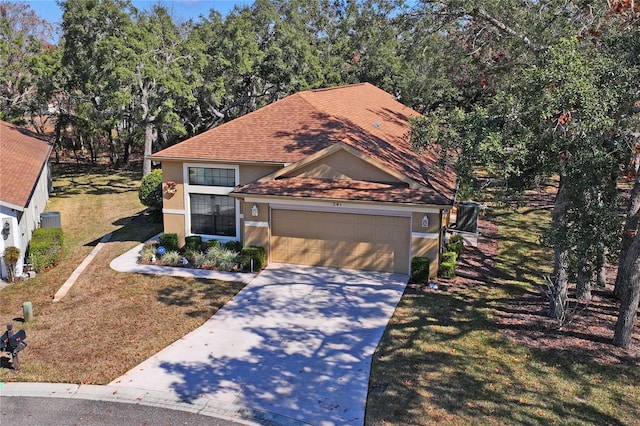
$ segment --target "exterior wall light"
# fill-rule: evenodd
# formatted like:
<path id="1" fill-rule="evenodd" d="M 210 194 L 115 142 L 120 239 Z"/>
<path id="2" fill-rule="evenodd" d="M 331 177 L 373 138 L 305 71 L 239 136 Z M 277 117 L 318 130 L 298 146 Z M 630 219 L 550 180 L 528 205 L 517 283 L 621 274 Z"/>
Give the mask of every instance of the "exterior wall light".
<path id="1" fill-rule="evenodd" d="M 5 219 L 3 224 L 2 231 L 1 230 L 2 234 L 4 240 L 7 240 L 10 234 L 11 228 L 11 224 L 9 219 Z"/>
<path id="2" fill-rule="evenodd" d="M 421 224 L 423 228 L 427 228 L 429 225 L 429 219 L 427 214 L 424 214 L 422 218 Z"/>
<path id="3" fill-rule="evenodd" d="M 255 204 L 253 204 L 251 208 L 251 213 L 253 217 L 257 217 L 259 214 L 259 210 L 257 205 Z"/>

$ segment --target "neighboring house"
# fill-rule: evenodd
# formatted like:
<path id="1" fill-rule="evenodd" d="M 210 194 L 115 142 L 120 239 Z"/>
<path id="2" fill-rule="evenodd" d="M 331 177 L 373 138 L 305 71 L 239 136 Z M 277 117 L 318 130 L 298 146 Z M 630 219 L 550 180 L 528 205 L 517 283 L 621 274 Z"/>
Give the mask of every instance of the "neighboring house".
<path id="1" fill-rule="evenodd" d="M 456 178 L 451 168 L 444 168 L 434 152 L 419 154 L 412 149 L 408 119 L 419 114 L 396 101 L 393 96 L 367 83 L 333 88 L 300 92 L 154 154 L 149 159 L 162 163 L 163 183 L 175 182 L 176 192 L 163 194 L 164 232 L 178 233 L 180 244 L 188 235 L 202 235 L 204 239 L 237 240 L 247 245 L 266 247 L 270 262 L 277 262 L 409 273 L 411 257 L 430 257 L 432 275 L 436 275 L 443 235 L 454 202 Z"/>
<path id="2" fill-rule="evenodd" d="M 21 275 L 22 271 L 24 258 L 33 230 L 39 226 L 40 215 L 45 209 L 48 199 L 51 186 L 51 177 L 49 163 L 49 158 L 52 147 L 47 141 L 39 139 L 37 135 L 25 129 L 0 120 L 0 224 L 1 228 L 0 249 L 1 277 L 6 279 L 7 271 L 3 257 L 5 248 L 12 246 L 19 248 L 23 259 L 17 264 L 16 275 Z"/>

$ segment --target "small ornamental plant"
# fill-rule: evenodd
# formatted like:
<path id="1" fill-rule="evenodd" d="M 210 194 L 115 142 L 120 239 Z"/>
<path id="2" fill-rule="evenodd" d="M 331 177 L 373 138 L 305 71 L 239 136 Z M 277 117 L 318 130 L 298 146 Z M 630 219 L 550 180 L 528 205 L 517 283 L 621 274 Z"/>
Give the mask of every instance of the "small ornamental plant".
<path id="1" fill-rule="evenodd" d="M 175 194 L 177 191 L 177 183 L 173 181 L 167 181 L 165 184 L 165 190 L 167 194 Z"/>

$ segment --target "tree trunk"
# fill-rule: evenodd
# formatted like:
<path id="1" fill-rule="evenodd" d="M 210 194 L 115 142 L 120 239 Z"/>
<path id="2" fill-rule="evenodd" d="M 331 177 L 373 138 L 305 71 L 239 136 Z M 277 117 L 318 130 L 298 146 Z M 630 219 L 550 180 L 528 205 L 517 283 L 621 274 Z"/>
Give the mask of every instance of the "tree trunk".
<path id="1" fill-rule="evenodd" d="M 143 177 L 151 173 L 151 160 L 148 159 L 148 156 L 152 154 L 153 138 L 153 134 L 154 126 L 152 122 L 145 122 L 145 139 L 144 148 L 143 171 Z"/>
<path id="2" fill-rule="evenodd" d="M 614 291 L 615 296 L 621 299 L 625 291 L 624 287 L 626 284 L 621 280 L 622 274 L 621 269 L 632 241 L 636 236 L 638 232 L 638 227 L 640 220 L 640 173 L 638 173 L 636 177 L 632 191 L 627 206 L 627 217 L 622 238 L 622 245 L 618 265 L 618 271 Z"/>
<path id="3" fill-rule="evenodd" d="M 97 150 L 94 141 L 93 133 L 88 136 L 90 160 L 91 164 L 96 164 L 97 160 Z"/>
<path id="4" fill-rule="evenodd" d="M 569 252 L 564 241 L 556 240 L 554 254 L 554 265 L 550 303 L 549 316 L 559 320 L 564 319 L 567 296 L 567 290 L 569 275 Z M 566 227 L 566 175 L 563 169 L 560 174 L 559 186 L 552 214 L 553 226 L 556 231 L 561 235 L 565 233 Z"/>
<path id="5" fill-rule="evenodd" d="M 605 288 L 607 279 L 606 266 L 606 250 L 604 242 L 598 242 L 598 249 L 596 261 L 596 286 L 599 288 Z"/>
<path id="6" fill-rule="evenodd" d="M 577 280 L 576 291 L 576 298 L 583 301 L 590 301 L 592 297 L 591 291 L 592 283 L 592 279 L 591 266 L 588 261 L 585 257 L 583 251 L 578 262 Z"/>
<path id="7" fill-rule="evenodd" d="M 142 119 L 145 131 L 144 149 L 143 168 L 143 177 L 151 173 L 151 161 L 147 158 L 153 153 L 154 126 L 154 122 L 158 114 L 151 114 L 151 108 L 149 99 L 151 90 L 152 83 L 148 81 L 142 81 L 140 85 L 140 107 L 142 110 Z"/>
<path id="8" fill-rule="evenodd" d="M 129 164 L 130 154 L 130 144 L 128 137 L 125 141 L 123 149 L 123 165 L 126 166 Z"/>
<path id="9" fill-rule="evenodd" d="M 108 134 L 107 132 L 109 144 L 109 157 L 110 163 L 113 168 L 119 168 L 119 159 L 117 139 L 114 139 L 111 129 L 108 129 Z"/>
<path id="10" fill-rule="evenodd" d="M 626 252 L 625 260 L 619 264 L 619 274 L 621 285 L 624 290 L 621 300 L 618 319 L 616 323 L 613 344 L 626 349 L 630 347 L 634 327 L 637 316 L 637 312 L 640 299 L 640 237 L 636 235 L 632 243 Z"/>

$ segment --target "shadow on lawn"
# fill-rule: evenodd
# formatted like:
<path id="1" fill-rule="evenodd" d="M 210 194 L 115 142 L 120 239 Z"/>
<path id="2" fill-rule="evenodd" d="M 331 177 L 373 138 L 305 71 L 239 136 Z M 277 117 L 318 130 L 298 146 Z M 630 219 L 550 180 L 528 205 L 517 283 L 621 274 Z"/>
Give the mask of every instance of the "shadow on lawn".
<path id="1" fill-rule="evenodd" d="M 121 227 L 113 232 L 109 240 L 111 242 L 137 242 L 142 243 L 146 241 L 151 237 L 162 231 L 162 219 L 158 217 L 158 213 L 147 209 L 135 215 L 119 219 L 111 224 Z M 94 247 L 105 237 L 103 236 L 84 244 L 85 247 Z"/>
<path id="2" fill-rule="evenodd" d="M 157 297 L 158 301 L 170 306 L 175 306 L 186 307 L 193 306 L 196 299 L 203 299 L 209 301 L 209 305 L 212 309 L 202 310 L 190 310 L 186 312 L 186 315 L 193 318 L 207 319 L 211 317 L 212 313 L 217 311 L 240 290 L 244 287 L 244 284 L 239 282 L 223 282 L 201 279 L 197 279 L 198 287 L 187 287 L 180 285 L 176 285 L 164 288 L 158 291 Z"/>
<path id="3" fill-rule="evenodd" d="M 611 400 L 593 402 L 588 395 L 599 392 L 598 387 L 615 383 L 621 375 L 627 386 L 633 386 L 640 378 L 640 372 L 623 365 L 605 365 L 592 362 L 580 362 L 574 358 L 539 350 L 530 350 L 509 341 L 499 333 L 493 317 L 495 310 L 491 307 L 500 301 L 491 294 L 504 286 L 477 284 L 475 288 L 453 289 L 449 292 L 437 291 L 408 299 L 402 303 L 410 305 L 406 311 L 400 308 L 396 315 L 399 321 L 389 326 L 375 356 L 371 378 L 368 411 L 369 423 L 386 421 L 395 424 L 428 424 L 456 420 L 452 423 L 471 421 L 494 423 L 534 425 L 568 421 L 578 424 L 600 424 L 621 425 L 627 423 L 637 408 L 630 403 L 626 418 L 614 418 L 606 406 Z"/>
<path id="4" fill-rule="evenodd" d="M 118 169 L 114 169 L 107 165 L 98 165 L 71 163 L 52 164 L 52 172 L 55 179 L 54 186 L 54 197 L 67 198 L 80 194 L 99 195 L 116 194 L 126 192 L 138 191 L 138 186 L 131 183 L 140 179 L 141 175 L 140 171 Z"/>

